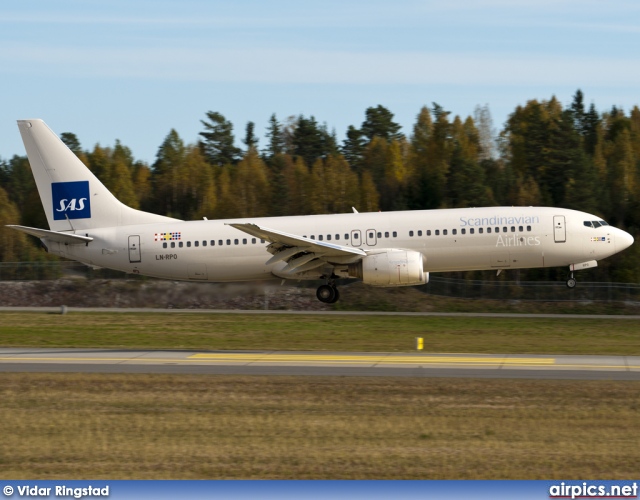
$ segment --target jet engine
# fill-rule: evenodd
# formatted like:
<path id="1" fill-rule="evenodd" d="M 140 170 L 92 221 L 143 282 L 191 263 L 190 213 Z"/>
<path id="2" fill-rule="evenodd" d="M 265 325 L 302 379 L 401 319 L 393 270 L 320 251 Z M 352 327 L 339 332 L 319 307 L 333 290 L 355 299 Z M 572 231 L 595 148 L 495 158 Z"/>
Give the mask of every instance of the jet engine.
<path id="1" fill-rule="evenodd" d="M 418 285 L 428 283 L 428 273 L 423 272 L 425 256 L 421 253 L 409 250 L 389 249 L 383 252 L 368 255 L 358 262 L 353 264 L 349 264 L 349 277 L 359 278 L 366 284 L 377 286 L 385 286 L 389 287 Z"/>

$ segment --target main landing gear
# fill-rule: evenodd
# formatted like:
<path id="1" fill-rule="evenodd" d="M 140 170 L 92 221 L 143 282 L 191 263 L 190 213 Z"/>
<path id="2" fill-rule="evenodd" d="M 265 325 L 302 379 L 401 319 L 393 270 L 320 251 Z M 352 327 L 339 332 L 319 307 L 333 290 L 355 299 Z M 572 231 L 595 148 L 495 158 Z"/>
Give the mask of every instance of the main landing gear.
<path id="1" fill-rule="evenodd" d="M 570 289 L 576 288 L 577 282 L 573 275 L 573 272 L 571 272 L 566 282 L 566 286 Z"/>
<path id="2" fill-rule="evenodd" d="M 329 280 L 327 284 L 319 286 L 316 293 L 317 298 L 322 302 L 331 304 L 337 302 L 340 296 L 339 292 L 335 284 L 334 280 Z"/>

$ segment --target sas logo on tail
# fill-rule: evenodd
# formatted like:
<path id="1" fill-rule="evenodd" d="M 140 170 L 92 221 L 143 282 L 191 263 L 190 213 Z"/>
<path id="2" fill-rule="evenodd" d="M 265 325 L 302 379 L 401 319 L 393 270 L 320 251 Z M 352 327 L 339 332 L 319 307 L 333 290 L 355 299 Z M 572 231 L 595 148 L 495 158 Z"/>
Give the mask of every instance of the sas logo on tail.
<path id="1" fill-rule="evenodd" d="M 52 193 L 54 220 L 76 219 L 91 218 L 91 213 L 89 189 L 89 181 L 78 181 L 76 182 L 66 182 L 52 183 Z"/>

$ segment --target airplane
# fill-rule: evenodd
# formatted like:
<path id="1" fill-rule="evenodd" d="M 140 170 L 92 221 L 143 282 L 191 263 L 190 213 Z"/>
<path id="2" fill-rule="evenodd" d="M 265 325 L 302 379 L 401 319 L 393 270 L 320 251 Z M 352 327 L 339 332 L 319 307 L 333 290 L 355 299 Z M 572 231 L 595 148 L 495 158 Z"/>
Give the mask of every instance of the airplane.
<path id="1" fill-rule="evenodd" d="M 239 219 L 186 221 L 133 209 L 120 202 L 41 119 L 18 120 L 18 125 L 49 225 L 49 230 L 15 225 L 7 226 L 39 238 L 47 252 L 92 266 L 166 279 L 200 282 L 226 282 L 262 280 L 324 280 L 315 295 L 326 304 L 339 300 L 338 279 L 357 278 L 369 285 L 387 287 L 421 285 L 427 283 L 431 272 L 493 270 L 500 274 L 503 270 L 568 266 L 567 288 L 576 287 L 575 271 L 596 267 L 597 261 L 628 248 L 635 239 L 627 232 L 609 225 L 599 217 L 575 210 L 547 207 L 490 207 L 363 213 L 336 214 Z"/>

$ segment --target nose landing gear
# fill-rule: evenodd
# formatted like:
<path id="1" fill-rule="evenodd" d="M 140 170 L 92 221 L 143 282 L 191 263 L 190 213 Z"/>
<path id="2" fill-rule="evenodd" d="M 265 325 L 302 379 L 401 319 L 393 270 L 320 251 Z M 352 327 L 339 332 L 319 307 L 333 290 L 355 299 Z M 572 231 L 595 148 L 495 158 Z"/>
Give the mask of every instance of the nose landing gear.
<path id="1" fill-rule="evenodd" d="M 566 286 L 570 289 L 576 288 L 577 282 L 573 275 L 573 272 L 571 272 L 566 282 Z"/>

